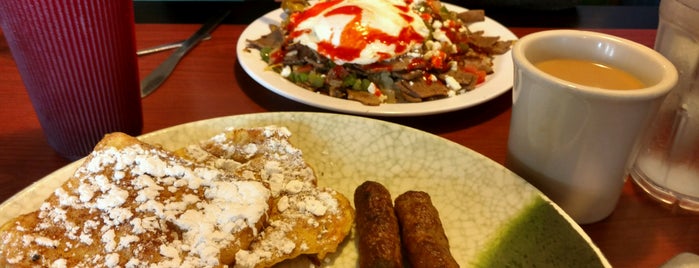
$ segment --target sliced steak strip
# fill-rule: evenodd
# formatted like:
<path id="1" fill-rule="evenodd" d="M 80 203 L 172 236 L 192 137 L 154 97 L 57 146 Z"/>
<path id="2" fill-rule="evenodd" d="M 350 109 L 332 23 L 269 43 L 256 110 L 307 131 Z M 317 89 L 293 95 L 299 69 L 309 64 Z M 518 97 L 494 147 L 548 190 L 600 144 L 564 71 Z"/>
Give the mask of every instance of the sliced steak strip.
<path id="1" fill-rule="evenodd" d="M 394 85 L 398 88 L 403 92 L 413 97 L 423 99 L 427 98 L 440 97 L 446 97 L 448 93 L 449 89 L 442 83 L 438 81 L 429 82 L 422 79 L 416 79 L 418 80 L 410 81 L 400 80 Z"/>

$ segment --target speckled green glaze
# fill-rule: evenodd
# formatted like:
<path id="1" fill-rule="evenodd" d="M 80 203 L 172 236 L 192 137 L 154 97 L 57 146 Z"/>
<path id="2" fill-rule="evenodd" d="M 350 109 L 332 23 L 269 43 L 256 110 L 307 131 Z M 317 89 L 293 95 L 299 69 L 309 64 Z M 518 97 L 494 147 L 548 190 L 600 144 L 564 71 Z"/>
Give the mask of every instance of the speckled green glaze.
<path id="1" fill-rule="evenodd" d="M 475 263 L 474 267 L 560 267 L 560 264 L 566 264 L 565 267 L 586 267 L 590 268 L 599 267 L 604 267 L 604 263 L 600 259 L 595 251 L 564 218 L 560 216 L 558 211 L 546 201 L 542 199 L 536 199 L 529 206 L 522 210 L 521 214 L 513 219 L 503 229 L 500 237 L 491 241 L 491 245 L 479 255 Z"/>
<path id="2" fill-rule="evenodd" d="M 362 117 L 327 113 L 294 113 L 280 112 L 232 116 L 194 122 L 161 130 L 141 136 L 144 141 L 161 145 L 167 149 L 174 149 L 206 139 L 228 127 L 246 127 L 275 125 L 287 127 L 293 134 L 291 142 L 303 151 L 304 157 L 319 175 L 319 185 L 332 187 L 351 199 L 355 188 L 367 179 L 383 183 L 394 197 L 408 190 L 421 190 L 430 194 L 434 205 L 438 208 L 453 254 L 462 267 L 475 267 L 501 263 L 488 261 L 509 260 L 504 264 L 537 264 L 544 266 L 570 267 L 596 259 L 600 263 L 607 263 L 583 231 L 566 216 L 556 213 L 559 209 L 546 200 L 536 189 L 508 170 L 491 160 L 469 149 L 440 137 L 400 125 Z M 0 205 L 0 223 L 22 213 L 37 209 L 42 199 L 46 197 L 67 178 L 80 163 L 78 161 L 54 172 Z M 324 266 L 343 267 L 355 267 L 357 258 L 353 233 L 338 250 L 324 261 Z M 309 267 L 308 262 L 302 259 L 282 264 L 286 267 Z M 507 253 L 514 249 L 521 249 L 520 253 Z M 553 239 L 544 239 L 552 235 L 560 236 Z"/>

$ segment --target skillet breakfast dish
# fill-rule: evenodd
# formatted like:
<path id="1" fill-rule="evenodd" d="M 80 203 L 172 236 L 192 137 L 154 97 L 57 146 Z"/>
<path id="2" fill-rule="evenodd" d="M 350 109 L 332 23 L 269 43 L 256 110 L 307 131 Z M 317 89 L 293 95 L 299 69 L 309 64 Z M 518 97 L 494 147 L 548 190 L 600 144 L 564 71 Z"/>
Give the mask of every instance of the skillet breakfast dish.
<path id="1" fill-rule="evenodd" d="M 48 197 L 38 210 L 18 216 L 0 226 L 0 267 L 266 267 L 301 256 L 318 260 L 335 251 L 351 230 L 354 218 L 354 210 L 346 197 L 332 189 L 317 186 L 317 178 L 313 170 L 305 161 L 301 152 L 288 141 L 291 134 L 285 127 L 268 126 L 242 129 L 230 128 L 209 139 L 172 152 L 121 133 L 107 134 L 71 177 Z"/>
<path id="2" fill-rule="evenodd" d="M 259 50 L 261 59 L 268 64 L 268 70 L 276 72 L 297 85 L 308 90 L 333 97 L 357 101 L 372 106 L 388 103 L 403 103 L 420 102 L 451 97 L 469 92 L 485 81 L 488 75 L 494 73 L 493 62 L 494 56 L 506 53 L 512 45 L 512 40 L 502 40 L 497 36 L 488 36 L 484 31 L 471 31 L 468 25 L 485 20 L 483 10 L 470 10 L 462 12 L 450 11 L 437 0 L 282 0 L 283 17 L 280 25 L 270 25 L 270 32 L 255 40 L 248 40 L 248 51 Z"/>

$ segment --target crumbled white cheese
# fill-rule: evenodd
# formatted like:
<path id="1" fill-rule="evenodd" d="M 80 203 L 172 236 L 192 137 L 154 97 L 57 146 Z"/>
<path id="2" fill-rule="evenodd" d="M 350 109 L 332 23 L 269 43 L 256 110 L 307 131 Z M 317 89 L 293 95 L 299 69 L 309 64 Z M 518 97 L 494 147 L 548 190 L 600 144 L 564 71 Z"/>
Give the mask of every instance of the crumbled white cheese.
<path id="1" fill-rule="evenodd" d="M 432 33 L 433 38 L 438 41 L 446 43 L 451 44 L 451 41 L 447 35 L 446 32 L 440 29 L 435 29 Z"/>
<path id="2" fill-rule="evenodd" d="M 454 90 L 448 90 L 447 93 L 448 96 L 451 97 L 458 95 L 456 94 L 458 93 Z"/>
<path id="3" fill-rule="evenodd" d="M 437 51 L 441 49 L 442 48 L 442 44 L 440 42 L 436 42 L 432 40 L 429 40 L 425 42 L 425 45 L 430 52 L 434 53 L 434 51 Z"/>
<path id="4" fill-rule="evenodd" d="M 445 80 L 447 87 L 453 90 L 458 90 L 462 88 L 462 87 L 458 81 L 453 77 L 449 75 L 445 75 Z"/>
<path id="5" fill-rule="evenodd" d="M 432 24 L 432 28 L 437 29 L 438 29 L 442 28 L 443 24 L 442 21 L 438 20 L 434 20 Z"/>
<path id="6" fill-rule="evenodd" d="M 368 86 L 367 89 L 367 91 L 373 95 L 376 95 L 378 90 L 380 94 L 380 92 L 376 86 L 372 81 Z"/>
<path id="7" fill-rule="evenodd" d="M 450 61 L 446 64 L 449 66 L 449 70 L 452 71 L 457 71 L 458 69 L 458 62 L 456 61 Z"/>
<path id="8" fill-rule="evenodd" d="M 281 76 L 286 78 L 287 76 L 288 78 L 291 73 L 291 68 L 287 65 L 285 65 L 282 69 L 280 73 Z"/>

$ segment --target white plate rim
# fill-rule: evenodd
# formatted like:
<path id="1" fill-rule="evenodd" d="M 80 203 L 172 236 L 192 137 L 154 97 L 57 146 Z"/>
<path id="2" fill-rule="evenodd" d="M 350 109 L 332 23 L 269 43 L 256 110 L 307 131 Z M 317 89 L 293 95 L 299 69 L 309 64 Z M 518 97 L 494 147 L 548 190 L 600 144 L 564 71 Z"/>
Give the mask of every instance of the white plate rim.
<path id="1" fill-rule="evenodd" d="M 511 51 L 494 57 L 494 73 L 488 76 L 485 82 L 472 91 L 453 97 L 437 100 L 418 103 L 384 104 L 377 106 L 367 106 L 355 101 L 340 99 L 312 92 L 296 85 L 272 71 L 264 70 L 267 66 L 261 59 L 258 51 L 246 49 L 248 40 L 256 39 L 269 32 L 268 24 L 280 24 L 282 9 L 276 9 L 255 20 L 243 31 L 238 40 L 236 50 L 238 61 L 247 74 L 264 87 L 271 91 L 291 100 L 312 106 L 333 111 L 353 114 L 392 117 L 429 115 L 449 112 L 463 109 L 481 104 L 498 97 L 512 88 L 514 76 L 514 67 L 511 56 Z M 501 24 L 486 16 L 485 21 L 475 23 L 469 26 L 473 31 L 484 30 L 487 36 L 500 36 L 502 40 L 518 40 L 517 36 Z M 448 9 L 459 12 L 468 10 L 465 8 L 442 2 Z"/>

